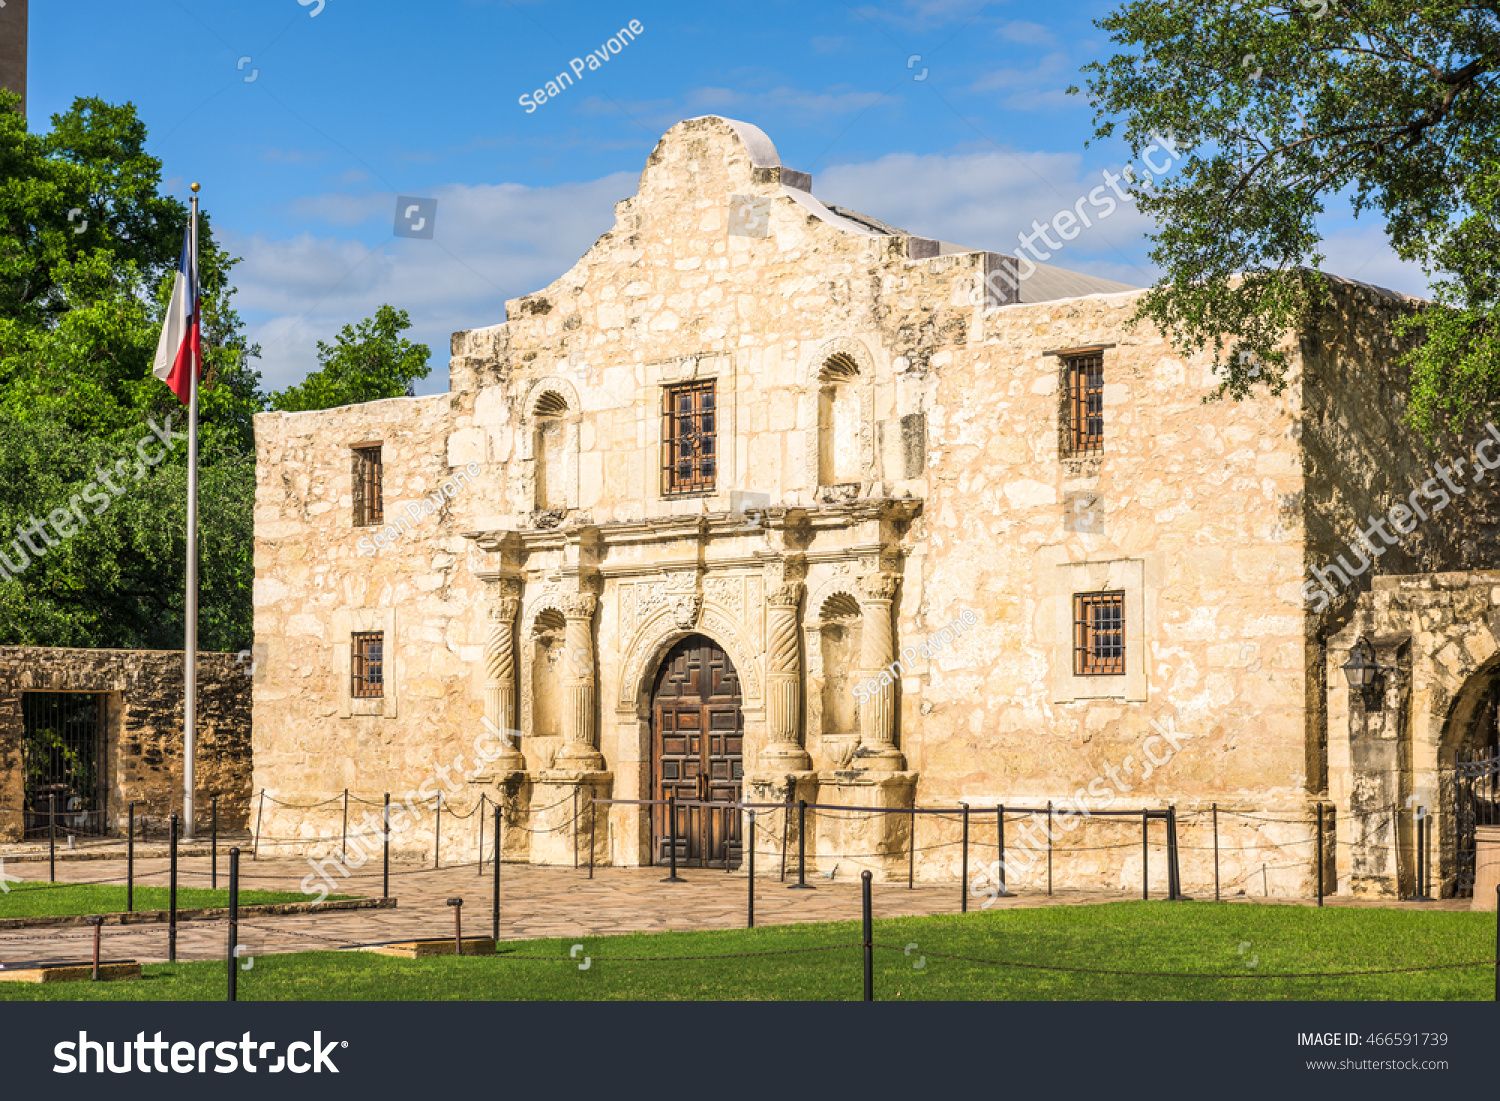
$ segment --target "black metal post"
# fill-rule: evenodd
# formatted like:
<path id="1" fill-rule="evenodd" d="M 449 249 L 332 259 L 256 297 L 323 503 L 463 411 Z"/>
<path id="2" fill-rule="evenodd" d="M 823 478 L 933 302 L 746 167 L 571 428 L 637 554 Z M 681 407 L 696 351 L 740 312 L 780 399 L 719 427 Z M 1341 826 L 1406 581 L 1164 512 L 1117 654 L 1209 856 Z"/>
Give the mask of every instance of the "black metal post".
<path id="1" fill-rule="evenodd" d="M 747 928 L 754 928 L 755 924 L 755 871 L 756 829 L 756 813 L 755 809 L 749 809 L 748 816 L 747 864 L 748 868 L 747 885 Z"/>
<path id="2" fill-rule="evenodd" d="M 342 824 L 341 837 L 341 863 L 347 865 L 348 814 L 349 802 L 349 792 L 346 787 L 343 792 Z"/>
<path id="3" fill-rule="evenodd" d="M 266 794 L 263 788 L 259 799 L 256 819 L 255 832 L 252 845 L 251 859 L 254 860 L 258 859 L 258 844 L 260 835 L 264 805 Z"/>
<path id="4" fill-rule="evenodd" d="M 1320 800 L 1316 807 L 1317 813 L 1316 858 L 1317 866 L 1317 906 L 1322 907 L 1324 903 L 1324 805 Z"/>
<path id="5" fill-rule="evenodd" d="M 1420 900 L 1423 895 L 1422 885 L 1424 877 L 1423 864 L 1423 837 L 1422 816 L 1423 810 L 1420 806 L 1413 809 L 1413 847 L 1415 851 L 1416 865 L 1416 871 L 1413 883 L 1413 900 Z"/>
<path id="6" fill-rule="evenodd" d="M 455 897 L 446 899 L 446 904 L 454 910 L 455 927 L 454 934 L 455 956 L 463 956 L 462 930 L 461 914 L 464 899 Z"/>
<path id="7" fill-rule="evenodd" d="M 1432 861 L 1431 846 L 1431 817 L 1424 814 L 1423 821 L 1423 849 L 1424 853 L 1423 866 L 1423 900 L 1431 900 L 1431 865 Z"/>
<path id="8" fill-rule="evenodd" d="M 1166 812 L 1168 856 L 1169 900 L 1174 901 L 1181 900 L 1177 827 L 1175 805 L 1170 805 Z"/>
<path id="9" fill-rule="evenodd" d="M 492 934 L 497 943 L 500 938 L 501 874 L 502 852 L 502 807 L 497 803 L 494 813 L 495 854 L 493 882 L 492 917 Z"/>
<path id="10" fill-rule="evenodd" d="M 915 806 L 910 809 L 909 817 L 908 872 L 908 889 L 914 889 L 914 872 L 915 856 L 917 848 L 916 843 L 916 830 L 917 816 Z"/>
<path id="11" fill-rule="evenodd" d="M 724 812 L 723 831 L 723 841 L 724 859 L 726 874 L 731 873 L 730 847 L 733 825 L 733 816 L 736 811 L 735 806 L 725 806 Z"/>
<path id="12" fill-rule="evenodd" d="M 133 912 L 134 847 L 135 843 L 134 833 L 135 825 L 135 801 L 130 801 L 129 806 L 127 836 L 127 912 Z"/>
<path id="13" fill-rule="evenodd" d="M 91 915 L 85 919 L 85 923 L 93 927 L 91 980 L 96 982 L 101 980 L 100 966 L 101 958 L 101 932 L 104 919 L 99 915 Z"/>
<path id="14" fill-rule="evenodd" d="M 677 847 L 678 825 L 676 796 L 674 791 L 668 798 L 669 854 L 669 876 L 661 881 L 670 883 L 683 882 L 677 873 Z"/>
<path id="15" fill-rule="evenodd" d="M 383 808 L 383 877 L 382 898 L 390 898 L 390 794 L 385 792 Z"/>
<path id="16" fill-rule="evenodd" d="M 970 809 L 968 803 L 962 803 L 961 880 L 961 912 L 966 913 L 968 908 L 968 861 L 970 828 L 969 813 Z"/>
<path id="17" fill-rule="evenodd" d="M 49 862 L 49 882 L 57 882 L 55 869 L 56 859 L 56 793 L 49 793 L 48 798 Z"/>
<path id="18" fill-rule="evenodd" d="M 779 881 L 784 883 L 786 876 L 786 864 L 788 844 L 788 835 L 791 816 L 793 796 L 793 787 L 790 778 L 788 778 L 784 811 L 782 820 L 783 824 L 780 858 L 780 872 Z"/>
<path id="19" fill-rule="evenodd" d="M 1423 887 L 1425 879 L 1424 860 L 1424 835 L 1423 822 L 1424 808 L 1417 806 L 1413 812 L 1413 846 L 1415 851 L 1416 869 L 1413 885 L 1412 900 L 1422 900 L 1424 896 L 1424 891 Z"/>
<path id="20" fill-rule="evenodd" d="M 575 786 L 572 793 L 573 812 L 572 821 L 573 865 L 575 871 L 579 866 L 578 841 L 578 826 L 579 810 L 578 806 L 579 788 Z"/>
<path id="21" fill-rule="evenodd" d="M 227 1001 L 232 1002 L 237 1000 L 238 948 L 239 865 L 240 859 L 240 849 L 236 846 L 229 850 L 229 885 L 227 959 Z"/>
<path id="22" fill-rule="evenodd" d="M 595 805 L 592 794 L 589 805 L 590 813 L 589 846 L 588 861 L 588 877 L 591 881 L 594 877 L 595 863 L 595 844 L 596 840 Z M 726 843 L 726 867 L 727 865 L 727 847 Z"/>
<path id="23" fill-rule="evenodd" d="M 1216 801 L 1212 806 L 1214 869 L 1215 901 L 1221 901 L 1220 888 L 1219 834 L 1218 829 L 1218 807 Z"/>
<path id="24" fill-rule="evenodd" d="M 1047 857 L 1047 894 L 1050 898 L 1053 893 L 1053 846 L 1054 842 L 1052 822 L 1053 814 L 1053 802 L 1049 799 L 1047 803 L 1046 813 Z"/>
<path id="25" fill-rule="evenodd" d="M 1143 865 L 1142 893 L 1143 900 L 1149 898 L 1149 811 L 1142 810 L 1142 851 Z"/>
<path id="26" fill-rule="evenodd" d="M 169 867 L 169 933 L 168 950 L 169 962 L 177 962 L 177 899 L 179 816 L 174 812 L 170 818 Z"/>
<path id="27" fill-rule="evenodd" d="M 1002 804 L 996 807 L 997 819 L 998 882 L 1000 897 L 1008 895 L 1006 884 L 1006 855 L 1005 812 L 1004 805 Z"/>
<path id="28" fill-rule="evenodd" d="M 435 810 L 435 833 L 434 856 L 434 869 L 440 868 L 441 815 L 442 811 L 442 793 L 440 792 L 436 795 Z"/>
<path id="29" fill-rule="evenodd" d="M 798 799 L 798 882 L 788 889 L 804 890 L 813 889 L 806 882 L 805 874 L 806 870 L 806 813 L 807 803 L 805 799 Z"/>
<path id="30" fill-rule="evenodd" d="M 863 1000 L 870 1003 L 874 1000 L 873 952 L 872 883 L 872 873 L 868 870 L 861 872 L 862 910 L 863 985 Z"/>

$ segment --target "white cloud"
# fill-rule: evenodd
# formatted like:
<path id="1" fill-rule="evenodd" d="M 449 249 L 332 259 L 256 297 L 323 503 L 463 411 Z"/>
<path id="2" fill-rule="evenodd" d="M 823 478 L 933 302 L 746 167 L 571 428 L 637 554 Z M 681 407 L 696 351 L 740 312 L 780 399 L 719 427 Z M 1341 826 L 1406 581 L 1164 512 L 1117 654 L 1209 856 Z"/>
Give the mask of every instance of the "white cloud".
<path id="1" fill-rule="evenodd" d="M 1032 110 L 1087 105 L 1086 99 L 1066 94 L 1066 89 L 1076 81 L 1077 69 L 1064 52 L 1053 51 L 1024 66 L 996 68 L 985 72 L 969 85 L 968 92 L 985 96 L 987 100 L 1013 110 Z M 993 93 L 1001 93 L 997 101 Z"/>
<path id="2" fill-rule="evenodd" d="M 434 240 L 394 238 L 394 196 L 377 194 L 320 196 L 306 201 L 304 212 L 334 213 L 341 206 L 351 213 L 338 225 L 374 222 L 359 241 L 309 234 L 279 241 L 258 237 L 226 242 L 245 262 L 236 270 L 237 300 L 252 339 L 262 345 L 261 371 L 267 388 L 279 389 L 298 381 L 316 366 L 315 340 L 328 340 L 344 325 L 369 315 L 384 302 L 408 310 L 414 324 L 411 337 L 427 343 L 434 351 L 435 375 L 420 388 L 427 392 L 444 388 L 448 340 L 453 331 L 500 322 L 505 298 L 531 292 L 559 277 L 613 222 L 613 203 L 634 191 L 636 174 L 618 173 L 591 181 L 538 189 L 515 184 L 446 186 L 433 193 L 438 202 Z"/>
<path id="3" fill-rule="evenodd" d="M 1084 170 L 1078 154 L 990 149 L 942 154 L 892 154 L 868 162 L 832 166 L 813 181 L 819 198 L 870 214 L 918 234 L 974 247 L 1013 254 L 1019 246 L 1019 234 L 1031 231 L 1036 220 L 1046 225 L 1063 208 L 1072 208 L 1103 181 L 1099 173 Z M 1144 259 L 1144 235 L 1150 223 L 1132 204 L 1117 204 L 1117 208 L 1057 251 L 1049 262 L 1060 266 L 1138 284 L 1149 281 L 1151 272 Z"/>
<path id="4" fill-rule="evenodd" d="M 1419 265 L 1402 259 L 1395 254 L 1383 228 L 1371 225 L 1346 228 L 1328 232 L 1321 246 L 1325 259 L 1321 266 L 1323 270 L 1351 279 L 1407 294 L 1426 297 L 1430 294 L 1426 277 Z"/>
<path id="5" fill-rule="evenodd" d="M 634 192 L 636 173 L 620 172 L 599 179 L 539 188 L 513 184 L 444 186 L 433 193 L 438 202 L 434 241 L 391 237 L 395 197 L 386 193 L 328 194 L 304 199 L 298 212 L 331 228 L 354 227 L 361 238 L 310 233 L 279 240 L 256 237 L 226 242 L 245 261 L 236 271 L 239 303 L 252 337 L 264 347 L 260 366 L 268 388 L 279 389 L 299 380 L 315 366 L 315 343 L 388 302 L 410 312 L 414 336 L 434 351 L 435 376 L 420 388 L 426 393 L 444 388 L 448 338 L 453 331 L 500 322 L 504 299 L 534 291 L 558 278 L 612 223 L 614 202 Z M 1099 171 L 1085 168 L 1079 154 L 980 147 L 939 154 L 896 153 L 867 161 L 830 166 L 814 182 L 819 198 L 867 213 L 918 234 L 1001 252 L 1015 252 L 1019 236 L 1076 204 L 1102 183 Z M 1133 205 L 1123 204 L 1053 254 L 1052 264 L 1141 286 L 1157 275 L 1145 257 L 1149 222 Z M 1327 271 L 1409 293 L 1424 293 L 1421 270 L 1394 257 L 1380 228 L 1339 225 L 1324 243 Z"/>
<path id="6" fill-rule="evenodd" d="M 860 17 L 889 24 L 908 31 L 922 31 L 947 26 L 956 21 L 973 19 L 990 6 L 989 0 L 901 0 L 897 4 L 869 5 L 850 10 Z"/>
<path id="7" fill-rule="evenodd" d="M 1022 20 L 1010 20 L 1001 24 L 997 31 L 1000 37 L 1007 41 L 1025 45 L 1049 45 L 1055 42 L 1055 38 L 1051 31 L 1041 24 Z"/>

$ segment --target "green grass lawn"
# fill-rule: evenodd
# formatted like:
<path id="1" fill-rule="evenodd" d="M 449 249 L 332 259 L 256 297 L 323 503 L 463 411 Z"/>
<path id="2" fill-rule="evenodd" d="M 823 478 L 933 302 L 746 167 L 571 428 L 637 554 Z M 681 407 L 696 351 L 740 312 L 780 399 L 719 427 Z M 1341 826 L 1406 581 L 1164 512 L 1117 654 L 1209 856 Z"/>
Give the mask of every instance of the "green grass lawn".
<path id="1" fill-rule="evenodd" d="M 0 918 L 65 916 L 122 912 L 126 910 L 126 886 L 110 884 L 74 886 L 30 881 L 9 885 L 9 890 L 0 894 Z M 178 887 L 179 910 L 228 906 L 228 891 L 223 889 Z M 138 885 L 134 889 L 134 907 L 135 911 L 164 910 L 169 907 L 169 888 Z M 285 902 L 311 901 L 307 896 L 295 891 L 241 890 L 240 905 Z"/>
<path id="2" fill-rule="evenodd" d="M 1493 997 L 1495 918 L 1492 914 L 1199 903 L 1135 902 L 877 920 L 875 981 L 877 999 L 1191 1000 L 1196 999 L 1473 1000 Z M 241 1000 L 608 1000 L 857 1000 L 862 992 L 858 924 L 836 923 L 773 927 L 747 931 L 655 934 L 506 943 L 497 957 L 402 960 L 362 953 L 323 952 L 260 957 L 239 978 Z M 99 984 L 0 985 L 0 1000 L 221 1000 L 224 995 L 224 964 L 148 965 L 143 981 Z M 1467 969 L 1332 977 L 1284 977 L 1287 972 L 1367 971 L 1477 961 L 1483 965 Z M 1151 972 L 1151 977 L 1046 968 Z"/>

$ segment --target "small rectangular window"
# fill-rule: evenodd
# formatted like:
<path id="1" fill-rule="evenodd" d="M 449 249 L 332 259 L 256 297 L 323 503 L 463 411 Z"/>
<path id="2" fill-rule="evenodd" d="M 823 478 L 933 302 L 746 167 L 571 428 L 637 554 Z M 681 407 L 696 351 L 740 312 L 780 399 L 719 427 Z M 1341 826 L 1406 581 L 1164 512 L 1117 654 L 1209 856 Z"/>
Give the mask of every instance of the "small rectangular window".
<path id="1" fill-rule="evenodd" d="M 663 454 L 662 491 L 664 495 L 711 492 L 715 488 L 717 467 L 715 381 L 706 380 L 665 387 L 663 394 Z"/>
<path id="2" fill-rule="evenodd" d="M 1119 675 L 1125 673 L 1124 591 L 1080 593 L 1074 596 L 1074 675 Z"/>
<path id="3" fill-rule="evenodd" d="M 1097 351 L 1063 357 L 1065 388 L 1066 446 L 1070 455 L 1084 455 L 1102 451 L 1104 434 L 1103 401 L 1103 353 Z"/>
<path id="4" fill-rule="evenodd" d="M 383 632 L 372 632 L 357 632 L 352 635 L 352 651 L 351 690 L 353 698 L 382 698 L 384 683 L 383 666 Z"/>
<path id="5" fill-rule="evenodd" d="M 383 472 L 382 449 L 379 445 L 353 449 L 353 502 L 355 526 L 371 526 L 383 523 Z"/>

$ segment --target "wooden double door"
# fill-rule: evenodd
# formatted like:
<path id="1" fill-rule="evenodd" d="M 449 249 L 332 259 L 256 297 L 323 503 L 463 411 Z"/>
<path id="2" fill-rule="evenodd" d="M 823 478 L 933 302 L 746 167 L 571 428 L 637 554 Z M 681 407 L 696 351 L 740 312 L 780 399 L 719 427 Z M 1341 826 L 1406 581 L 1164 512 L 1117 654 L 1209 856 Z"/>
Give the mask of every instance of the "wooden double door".
<path id="1" fill-rule="evenodd" d="M 679 865 L 735 867 L 742 858 L 740 811 L 719 805 L 739 802 L 743 785 L 743 722 L 740 687 L 736 670 L 724 650 L 703 635 L 689 635 L 674 646 L 664 658 L 654 684 L 652 698 L 653 798 L 663 800 L 676 796 L 677 806 L 675 836 L 668 807 L 660 804 L 652 808 L 653 852 L 658 863 L 668 863 L 674 844 Z"/>

